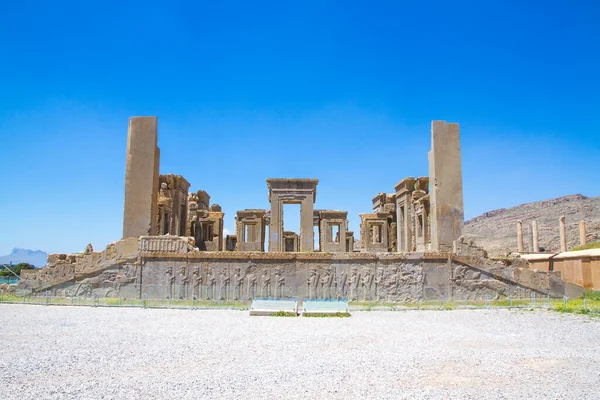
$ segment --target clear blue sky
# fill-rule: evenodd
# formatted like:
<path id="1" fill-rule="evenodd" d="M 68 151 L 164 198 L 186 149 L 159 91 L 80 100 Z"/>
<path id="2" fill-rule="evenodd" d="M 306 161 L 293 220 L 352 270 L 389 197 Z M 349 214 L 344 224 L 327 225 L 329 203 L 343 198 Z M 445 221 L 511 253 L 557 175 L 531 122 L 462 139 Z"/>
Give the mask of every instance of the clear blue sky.
<path id="1" fill-rule="evenodd" d="M 392 192 L 394 184 L 407 176 L 426 175 L 431 119 L 461 123 L 465 211 L 467 219 L 493 209 L 575 193 L 599 196 L 600 139 L 596 122 L 600 108 L 600 3 L 596 1 L 470 1 L 352 2 L 346 1 L 252 2 L 10 1 L 0 3 L 0 156 L 3 181 L 0 199 L 0 256 L 16 246 L 53 252 L 81 252 L 89 241 L 98 249 L 121 237 L 127 120 L 131 115 L 158 115 L 162 173 L 181 173 L 192 183 L 192 190 L 205 189 L 226 212 L 226 227 L 231 230 L 236 209 L 268 207 L 266 177 L 319 177 L 316 207 L 348 210 L 351 226 L 358 235 L 359 213 L 371 211 L 371 198 L 380 191 Z"/>

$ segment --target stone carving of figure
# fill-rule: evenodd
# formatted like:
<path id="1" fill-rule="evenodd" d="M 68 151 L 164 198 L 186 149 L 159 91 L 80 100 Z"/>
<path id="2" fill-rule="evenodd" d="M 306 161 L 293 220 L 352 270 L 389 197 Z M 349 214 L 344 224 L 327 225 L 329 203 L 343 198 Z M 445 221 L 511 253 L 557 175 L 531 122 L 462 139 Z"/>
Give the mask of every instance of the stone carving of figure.
<path id="1" fill-rule="evenodd" d="M 393 267 L 390 275 L 387 281 L 387 297 L 389 302 L 394 301 L 395 301 L 398 295 L 398 269 L 397 267 Z"/>
<path id="2" fill-rule="evenodd" d="M 194 296 L 197 296 L 198 300 L 201 296 L 201 287 L 203 279 L 201 274 L 200 272 L 200 268 L 195 268 L 193 271 Z"/>
<path id="3" fill-rule="evenodd" d="M 331 272 L 328 268 L 324 273 L 320 280 L 323 298 L 330 298 L 331 296 L 331 283 L 332 281 L 331 276 Z"/>
<path id="4" fill-rule="evenodd" d="M 251 273 L 247 275 L 248 282 L 247 293 L 247 297 L 250 298 L 254 298 L 256 293 L 257 281 L 257 276 L 253 273 Z"/>
<path id="5" fill-rule="evenodd" d="M 357 270 L 354 266 L 351 270 L 350 279 L 350 299 L 355 301 L 358 294 L 358 285 L 359 287 L 358 275 Z"/>
<path id="6" fill-rule="evenodd" d="M 363 273 L 361 279 L 361 284 L 363 288 L 363 301 L 370 300 L 370 299 L 371 277 L 372 279 L 370 268 L 366 267 L 368 268 L 364 268 Z"/>
<path id="7" fill-rule="evenodd" d="M 266 268 L 263 272 L 262 277 L 262 284 L 261 297 L 268 297 L 270 296 L 270 292 L 271 278 L 269 272 Z"/>
<path id="8" fill-rule="evenodd" d="M 318 280 L 318 278 L 317 273 L 315 269 L 311 269 L 307 277 L 307 290 L 308 298 L 311 299 L 315 296 L 316 288 Z"/>
<path id="9" fill-rule="evenodd" d="M 283 298 L 283 293 L 285 282 L 285 278 L 282 274 L 280 269 L 278 267 L 275 271 L 276 291 L 275 296 L 279 298 Z"/>
<path id="10" fill-rule="evenodd" d="M 186 295 L 187 287 L 189 280 L 186 267 L 181 267 L 180 270 L 180 279 L 179 294 L 179 298 L 181 299 L 185 299 Z"/>
<path id="11" fill-rule="evenodd" d="M 375 295 L 376 301 L 379 301 L 381 297 L 382 291 L 383 293 L 384 277 L 384 269 L 382 268 L 377 268 L 377 273 L 374 280 L 375 284 L 375 290 L 376 294 Z"/>
<path id="12" fill-rule="evenodd" d="M 223 269 L 221 272 L 220 277 L 220 286 L 219 295 L 221 299 L 226 300 L 228 299 L 228 296 L 227 289 L 229 285 L 230 281 L 230 277 L 227 269 Z"/>
<path id="13" fill-rule="evenodd" d="M 208 267 L 207 276 L 207 287 L 206 294 L 208 299 L 209 297 L 209 289 L 210 291 L 210 298 L 213 299 L 215 298 L 215 292 L 216 278 L 214 275 L 211 267 Z"/>
<path id="14" fill-rule="evenodd" d="M 234 273 L 234 300 L 238 300 L 242 297 L 243 289 L 243 278 L 241 274 L 241 268 L 237 267 L 239 268 L 235 268 Z"/>
<path id="15" fill-rule="evenodd" d="M 166 271 L 167 296 L 166 297 L 170 299 L 173 297 L 173 285 L 175 281 L 175 276 L 173 272 L 173 268 L 172 267 L 168 267 Z"/>
<path id="16" fill-rule="evenodd" d="M 93 253 L 93 249 L 92 244 L 88 244 L 85 249 L 84 254 L 85 255 L 89 255 Z"/>
<path id="17" fill-rule="evenodd" d="M 346 275 L 344 271 L 341 271 L 339 275 L 335 281 L 335 295 L 337 299 L 339 299 L 345 297 L 345 293 Z"/>

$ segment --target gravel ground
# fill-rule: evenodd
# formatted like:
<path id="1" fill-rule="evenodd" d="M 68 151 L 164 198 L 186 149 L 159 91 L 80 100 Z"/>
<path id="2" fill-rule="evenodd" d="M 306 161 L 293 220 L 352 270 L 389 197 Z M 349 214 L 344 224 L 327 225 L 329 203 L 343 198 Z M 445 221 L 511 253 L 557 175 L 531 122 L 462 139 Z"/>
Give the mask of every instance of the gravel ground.
<path id="1" fill-rule="evenodd" d="M 25 305 L 0 305 L 0 399 L 55 398 L 86 399 L 113 398 L 117 399 L 278 398 L 460 398 L 471 399 L 494 398 L 600 398 L 600 319 L 545 311 L 488 310 L 454 311 L 358 312 L 349 318 L 299 318 L 249 317 L 247 312 L 39 306 Z"/>

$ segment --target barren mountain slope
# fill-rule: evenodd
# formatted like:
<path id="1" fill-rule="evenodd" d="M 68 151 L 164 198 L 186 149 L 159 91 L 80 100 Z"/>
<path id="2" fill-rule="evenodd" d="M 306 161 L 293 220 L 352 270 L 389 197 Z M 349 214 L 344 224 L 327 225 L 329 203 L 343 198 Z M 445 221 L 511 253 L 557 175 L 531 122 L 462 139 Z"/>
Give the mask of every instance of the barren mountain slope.
<path id="1" fill-rule="evenodd" d="M 579 194 L 575 194 L 544 201 L 529 203 L 506 209 L 500 209 L 488 212 L 465 222 L 465 233 L 467 237 L 475 239 L 476 244 L 485 248 L 492 255 L 503 254 L 517 250 L 517 221 L 522 220 L 525 251 L 530 251 L 531 245 L 531 221 L 537 220 L 539 235 L 539 245 L 547 251 L 560 251 L 559 234 L 559 217 L 563 214 L 566 218 L 567 244 L 569 249 L 579 245 L 579 221 L 583 220 L 586 224 L 588 242 L 600 240 L 600 197 L 590 198 Z"/>

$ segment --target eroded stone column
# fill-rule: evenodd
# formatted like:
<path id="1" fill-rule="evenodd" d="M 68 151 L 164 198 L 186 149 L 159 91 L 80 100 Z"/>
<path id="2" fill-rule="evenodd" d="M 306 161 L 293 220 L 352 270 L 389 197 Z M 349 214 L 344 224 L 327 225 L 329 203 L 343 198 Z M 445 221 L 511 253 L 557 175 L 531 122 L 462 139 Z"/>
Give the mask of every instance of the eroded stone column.
<path id="1" fill-rule="evenodd" d="M 455 123 L 447 123 L 443 121 L 432 121 L 432 147 L 428 155 L 429 161 L 429 169 L 431 236 L 431 246 L 433 251 L 451 251 L 453 247 L 453 241 L 462 236 L 464 227 L 464 218 L 462 172 L 462 166 L 460 144 L 460 134 L 459 125 Z"/>
<path id="2" fill-rule="evenodd" d="M 520 253 L 524 252 L 523 236 L 523 232 L 522 221 L 519 220 L 517 223 L 517 240 L 518 252 Z"/>
<path id="3" fill-rule="evenodd" d="M 559 219 L 559 223 L 560 237 L 561 252 L 566 252 L 567 250 L 566 233 L 565 216 L 561 216 Z"/>
<path id="4" fill-rule="evenodd" d="M 539 237 L 537 221 L 533 220 L 535 221 L 532 221 L 532 252 L 536 252 L 536 253 L 540 251 L 539 246 Z"/>
<path id="5" fill-rule="evenodd" d="M 587 244 L 586 231 L 586 226 L 584 221 L 582 219 L 579 224 L 579 229 L 580 245 L 582 246 L 586 244 Z"/>
<path id="6" fill-rule="evenodd" d="M 157 117 L 130 117 L 129 122 L 126 161 L 123 230 L 123 238 L 144 236 L 157 234 L 158 211 L 157 196 L 158 187 L 159 153 L 157 145 Z"/>

